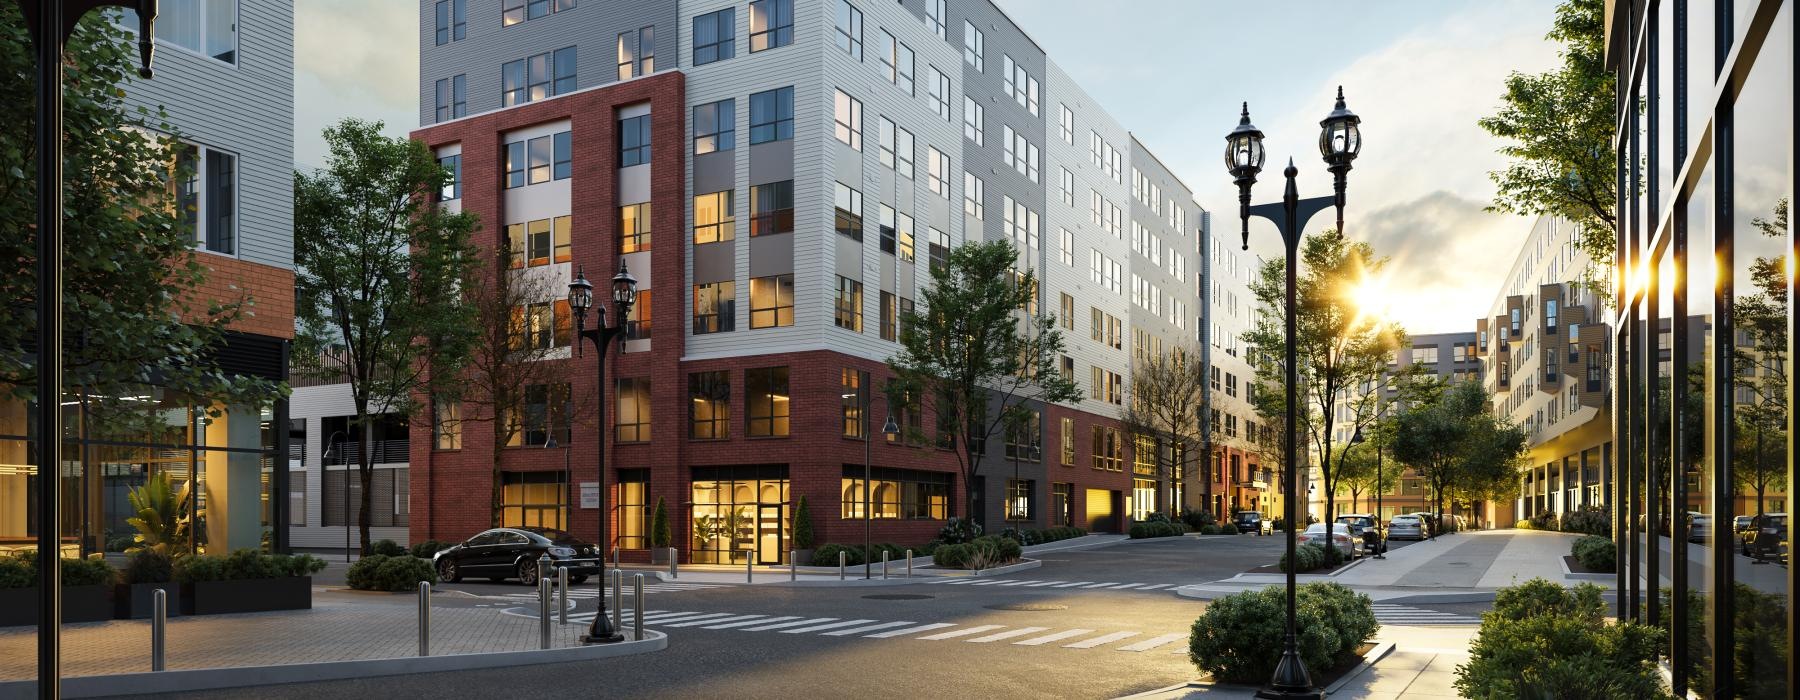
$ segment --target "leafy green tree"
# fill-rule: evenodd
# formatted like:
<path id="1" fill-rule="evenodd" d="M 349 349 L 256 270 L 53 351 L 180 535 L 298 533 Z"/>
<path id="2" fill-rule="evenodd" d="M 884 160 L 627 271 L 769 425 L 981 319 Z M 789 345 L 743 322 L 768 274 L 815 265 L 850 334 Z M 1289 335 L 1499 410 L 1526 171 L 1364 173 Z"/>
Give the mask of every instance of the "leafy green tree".
<path id="1" fill-rule="evenodd" d="M 1064 347 L 1054 316 L 1039 312 L 1039 283 L 1033 272 L 1017 270 L 1018 254 L 1009 241 L 969 242 L 953 250 L 946 265 L 932 267 L 932 284 L 924 291 L 918 311 L 901 312 L 900 353 L 886 361 L 898 378 L 889 388 L 889 401 L 915 400 L 932 411 L 955 450 L 965 489 L 964 512 L 979 520 L 985 515 L 973 512 L 974 486 L 983 458 L 982 446 L 1033 404 L 1071 403 L 1081 398 L 1074 380 L 1059 373 L 1056 362 Z"/>
<path id="2" fill-rule="evenodd" d="M 1296 351 L 1298 359 L 1300 432 L 1321 473 L 1328 519 L 1334 511 L 1339 479 L 1335 433 L 1340 429 L 1348 435 L 1369 426 L 1377 417 L 1380 391 L 1375 390 L 1384 379 L 1389 358 L 1405 341 L 1405 332 L 1392 322 L 1383 322 L 1359 310 L 1355 300 L 1357 287 L 1388 264 L 1386 259 L 1377 258 L 1369 244 L 1351 241 L 1335 230 L 1327 230 L 1304 240 L 1296 289 L 1297 309 Z M 1261 421 L 1280 426 L 1286 414 L 1284 355 L 1287 341 L 1285 326 L 1285 261 L 1273 259 L 1266 261 L 1251 288 L 1261 308 L 1251 329 L 1244 334 L 1256 372 L 1255 406 Z"/>
<path id="3" fill-rule="evenodd" d="M 1516 486 L 1518 464 L 1525 450 L 1526 436 L 1522 429 L 1494 415 L 1490 409 L 1492 396 L 1477 382 L 1458 382 L 1444 387 L 1434 395 L 1423 397 L 1400 412 L 1394 419 L 1395 437 L 1392 453 L 1401 461 L 1414 467 L 1431 489 L 1435 512 L 1444 514 L 1446 502 L 1454 503 L 1456 491 L 1460 490 L 1466 498 L 1503 496 Z"/>
<path id="4" fill-rule="evenodd" d="M 1781 489 L 1786 485 L 1788 310 L 1786 258 L 1781 256 L 1755 258 L 1750 267 L 1750 279 L 1756 291 L 1736 298 L 1733 309 L 1736 324 L 1749 342 L 1733 345 L 1734 383 L 1745 400 L 1737 401 L 1734 419 L 1736 424 L 1732 474 L 1736 487 L 1753 491 L 1756 497 L 1755 512 L 1761 515 L 1769 488 Z M 1753 218 L 1752 224 L 1763 236 L 1784 241 L 1787 233 L 1789 201 L 1785 197 L 1777 201 L 1770 218 Z"/>
<path id="5" fill-rule="evenodd" d="M 358 466 L 362 492 L 359 527 L 362 552 L 369 553 L 374 418 L 383 414 L 414 415 L 420 408 L 415 393 L 437 393 L 456 382 L 478 333 L 473 310 L 456 292 L 468 281 L 477 257 L 469 239 L 477 224 L 474 215 L 445 213 L 431 198 L 451 177 L 422 142 L 380 135 L 381 123 L 347 119 L 324 131 L 329 153 L 326 167 L 312 174 L 295 172 L 296 315 L 299 327 L 293 364 L 308 375 L 337 378 L 348 383 L 363 441 Z"/>
<path id="6" fill-rule="evenodd" d="M 1491 210 L 1519 214 L 1560 216 L 1583 227 L 1582 247 L 1594 265 L 1586 273 L 1590 285 L 1596 284 L 1613 259 L 1616 235 L 1616 152 L 1611 142 L 1615 132 L 1615 75 L 1604 63 L 1605 0 L 1563 0 L 1547 38 L 1562 43 L 1560 67 L 1538 74 L 1513 73 L 1507 80 L 1500 111 L 1477 122 L 1488 132 L 1510 142 L 1499 151 L 1512 160 L 1505 170 L 1489 173 L 1498 190 Z"/>
<path id="7" fill-rule="evenodd" d="M 125 97 L 139 66 L 134 35 L 96 13 L 79 22 L 65 50 L 64 143 L 65 230 L 63 252 L 63 386 L 85 390 L 93 426 L 119 439 L 145 440 L 149 431 L 167 429 L 160 415 L 142 410 L 135 398 L 149 384 L 224 403 L 259 402 L 284 393 L 280 382 L 227 375 L 208 352 L 230 323 L 252 312 L 252 298 L 210 299 L 201 294 L 210 270 L 194 249 L 196 234 L 191 205 L 176 198 L 176 185 L 193 167 L 177 158 L 178 132 L 161 113 L 127 107 Z M 33 299 L 37 298 L 36 184 L 34 49 L 17 3 L 0 3 L 0 73 L 9 77 L 0 83 L 0 296 L 8 301 L 0 306 L 0 397 L 37 401 L 35 349 L 38 327 Z"/>

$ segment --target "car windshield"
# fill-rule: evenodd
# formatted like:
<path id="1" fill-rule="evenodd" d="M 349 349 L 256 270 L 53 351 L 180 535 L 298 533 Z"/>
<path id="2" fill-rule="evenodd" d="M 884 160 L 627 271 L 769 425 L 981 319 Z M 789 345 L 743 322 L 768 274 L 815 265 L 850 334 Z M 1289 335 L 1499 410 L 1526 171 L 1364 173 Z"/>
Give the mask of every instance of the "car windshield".
<path id="1" fill-rule="evenodd" d="M 534 528 L 521 528 L 548 540 L 553 544 L 567 546 L 585 546 L 585 542 L 564 531 L 548 528 Z"/>
<path id="2" fill-rule="evenodd" d="M 1417 518 L 1409 516 L 1400 516 L 1392 519 L 1392 522 L 1398 524 L 1416 524 L 1420 521 Z"/>

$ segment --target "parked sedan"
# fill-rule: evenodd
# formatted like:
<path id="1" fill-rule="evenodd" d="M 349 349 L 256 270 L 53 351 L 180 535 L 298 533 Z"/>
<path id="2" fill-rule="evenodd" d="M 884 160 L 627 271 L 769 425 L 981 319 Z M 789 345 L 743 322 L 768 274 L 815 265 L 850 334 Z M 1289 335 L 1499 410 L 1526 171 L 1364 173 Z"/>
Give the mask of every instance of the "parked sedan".
<path id="1" fill-rule="evenodd" d="M 1740 539 L 1742 554 L 1761 560 L 1773 557 L 1780 557 L 1785 545 L 1787 530 L 1787 513 L 1766 513 L 1754 517 L 1751 528 L 1742 534 Z"/>
<path id="2" fill-rule="evenodd" d="M 1348 526 L 1352 534 L 1360 540 L 1363 550 L 1372 553 L 1380 553 L 1386 550 L 1385 538 L 1374 516 L 1369 514 L 1347 514 L 1338 516 L 1336 522 Z"/>
<path id="3" fill-rule="evenodd" d="M 1415 515 L 1399 515 L 1389 520 L 1388 539 L 1401 539 L 1424 540 L 1429 536 L 1428 526 L 1423 519 Z"/>
<path id="4" fill-rule="evenodd" d="M 515 578 L 528 585 L 534 585 L 539 577 L 539 557 L 549 555 L 554 568 L 568 568 L 571 583 L 579 583 L 599 572 L 600 550 L 563 531 L 545 528 L 495 528 L 480 533 L 461 543 L 439 552 L 434 557 L 434 565 L 441 581 L 454 582 L 466 577 L 484 577 L 492 581 Z"/>
<path id="5" fill-rule="evenodd" d="M 1249 533 L 1261 535 L 1268 529 L 1267 524 L 1262 518 L 1260 513 L 1255 511 L 1240 511 L 1232 514 L 1232 522 L 1235 526 L 1239 534 Z"/>
<path id="6" fill-rule="evenodd" d="M 1341 523 L 1330 523 L 1331 533 L 1327 536 L 1326 523 L 1317 523 L 1308 526 L 1306 530 L 1297 536 L 1297 545 L 1316 544 L 1323 546 L 1335 546 L 1346 560 L 1353 559 L 1358 551 L 1360 540 L 1352 535 L 1348 525 Z"/>
<path id="7" fill-rule="evenodd" d="M 1713 530 L 1713 520 L 1711 515 L 1691 511 L 1687 513 L 1689 517 L 1688 528 L 1688 540 L 1693 543 L 1703 544 L 1711 539 Z"/>

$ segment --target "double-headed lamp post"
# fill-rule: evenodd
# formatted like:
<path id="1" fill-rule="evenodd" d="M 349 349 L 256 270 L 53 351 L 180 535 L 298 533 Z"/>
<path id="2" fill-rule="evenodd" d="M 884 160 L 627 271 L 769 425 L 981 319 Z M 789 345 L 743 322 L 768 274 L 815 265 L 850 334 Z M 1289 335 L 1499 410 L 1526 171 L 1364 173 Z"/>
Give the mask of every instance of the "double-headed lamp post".
<path id="1" fill-rule="evenodd" d="M 1295 178 L 1298 172 L 1291 159 L 1284 173 L 1287 185 L 1281 202 L 1251 206 L 1251 189 L 1266 159 L 1262 132 L 1252 125 L 1245 102 L 1239 125 L 1227 135 L 1225 162 L 1240 191 L 1243 248 L 1248 249 L 1249 218 L 1256 215 L 1276 224 L 1285 244 L 1286 420 L 1283 439 L 1284 459 L 1287 471 L 1285 509 L 1287 555 L 1290 561 L 1295 557 L 1300 478 L 1296 431 L 1299 421 L 1296 298 L 1298 248 L 1306 222 L 1316 213 L 1335 206 L 1338 229 L 1342 231 L 1346 174 L 1360 149 L 1359 118 L 1347 109 L 1340 86 L 1334 109 L 1321 123 L 1319 150 L 1335 180 L 1334 196 L 1299 199 Z M 1257 693 L 1258 698 L 1323 698 L 1314 687 L 1297 649 L 1296 604 L 1296 577 L 1292 566 L 1286 574 L 1286 621 L 1283 652 L 1271 682 Z"/>
<path id="2" fill-rule="evenodd" d="M 592 340 L 597 348 L 596 376 L 597 380 L 596 442 L 598 491 L 598 540 L 596 544 L 596 558 L 598 562 L 596 612 L 588 632 L 581 640 L 585 644 L 612 643 L 622 641 L 622 637 L 612 626 L 605 604 L 605 572 L 608 512 L 606 507 L 605 450 L 607 427 L 605 416 L 605 364 L 608 349 L 613 340 L 624 332 L 627 314 L 635 301 L 637 282 L 621 259 L 618 273 L 611 280 L 611 297 L 618 319 L 618 325 L 608 326 L 605 306 L 594 307 L 593 285 L 585 278 L 584 269 L 579 267 L 575 278 L 569 285 L 568 300 L 578 337 L 575 344 L 579 354 L 581 338 Z M 591 309 L 596 313 L 596 328 L 585 329 L 585 319 Z"/>
<path id="3" fill-rule="evenodd" d="M 1377 455 L 1377 479 L 1375 488 L 1376 508 L 1374 514 L 1374 519 L 1377 536 L 1375 559 L 1385 559 L 1384 552 L 1386 548 L 1385 539 L 1382 526 L 1384 518 L 1382 514 L 1382 494 L 1386 487 L 1384 482 L 1383 469 L 1383 451 L 1380 442 L 1376 441 L 1374 445 Z M 1349 444 L 1354 445 L 1363 443 L 1365 438 L 1359 426 Z"/>
<path id="4" fill-rule="evenodd" d="M 876 396 L 866 387 L 861 387 L 865 393 L 861 406 L 865 448 L 865 458 L 863 480 L 863 518 L 865 522 L 865 544 L 863 552 L 865 563 L 865 580 L 872 578 L 872 441 L 871 409 L 874 399 L 879 398 L 888 414 L 884 423 L 882 431 L 886 437 L 898 436 L 900 431 L 892 414 L 892 409 L 885 395 Z M 844 398 L 851 398 L 855 395 L 845 394 Z"/>

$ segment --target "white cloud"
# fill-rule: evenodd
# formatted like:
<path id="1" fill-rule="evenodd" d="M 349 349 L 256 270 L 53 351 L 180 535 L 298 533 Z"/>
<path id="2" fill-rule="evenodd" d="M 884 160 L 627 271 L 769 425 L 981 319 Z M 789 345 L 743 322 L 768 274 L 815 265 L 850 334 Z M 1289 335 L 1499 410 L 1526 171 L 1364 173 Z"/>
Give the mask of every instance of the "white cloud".
<path id="1" fill-rule="evenodd" d="M 308 166 L 322 165 L 325 149 L 320 130 L 344 118 L 353 117 L 384 121 L 389 135 L 403 135 L 418 125 L 418 3 L 395 0 L 307 0 L 295 6 L 295 109 L 296 163 Z"/>

